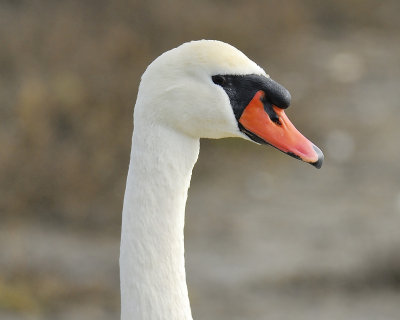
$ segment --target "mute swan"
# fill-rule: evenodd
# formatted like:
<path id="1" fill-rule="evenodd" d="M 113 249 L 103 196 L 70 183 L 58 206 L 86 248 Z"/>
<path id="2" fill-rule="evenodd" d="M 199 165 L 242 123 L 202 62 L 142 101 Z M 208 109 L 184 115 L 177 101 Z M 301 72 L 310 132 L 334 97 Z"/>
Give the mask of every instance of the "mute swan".
<path id="1" fill-rule="evenodd" d="M 284 111 L 290 104 L 290 94 L 286 89 L 271 79 L 264 70 L 237 49 L 223 42 L 207 40 L 189 42 L 164 53 L 150 64 L 142 76 L 134 112 L 134 130 L 131 155 L 123 208 L 122 229 L 120 254 L 121 306 L 121 320 L 188 320 L 192 318 L 186 282 L 184 255 L 184 221 L 185 205 L 193 167 L 198 157 L 200 138 L 240 137 L 262 144 L 269 144 L 284 152 L 319 168 L 323 160 L 323 153 L 308 140 L 291 124 Z"/>

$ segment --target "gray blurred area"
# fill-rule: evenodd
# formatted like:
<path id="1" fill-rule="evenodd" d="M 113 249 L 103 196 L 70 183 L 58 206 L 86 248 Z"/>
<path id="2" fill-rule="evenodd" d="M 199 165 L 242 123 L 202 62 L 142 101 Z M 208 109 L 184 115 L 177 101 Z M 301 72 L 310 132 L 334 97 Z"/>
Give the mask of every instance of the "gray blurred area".
<path id="1" fill-rule="evenodd" d="M 132 130 L 132 113 L 140 77 L 148 64 L 161 53 L 186 41 L 205 38 L 222 40 L 238 47 L 292 92 L 292 106 L 286 112 L 297 127 L 325 152 L 326 161 L 320 170 L 286 156 L 275 149 L 236 139 L 204 140 L 189 192 L 185 235 L 188 285 L 195 319 L 314 320 L 400 320 L 400 35 L 400 1 L 347 0 L 313 1 L 101 1 L 33 1 L 1 0 L 0 5 L 0 319 L 5 320 L 38 319 L 118 319 L 120 303 L 118 265 L 120 221 Z"/>

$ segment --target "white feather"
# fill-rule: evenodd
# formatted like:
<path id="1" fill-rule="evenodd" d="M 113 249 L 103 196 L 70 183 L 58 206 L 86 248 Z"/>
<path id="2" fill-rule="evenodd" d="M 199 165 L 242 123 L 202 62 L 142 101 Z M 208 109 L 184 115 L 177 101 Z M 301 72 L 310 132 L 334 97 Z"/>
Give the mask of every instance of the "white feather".
<path id="1" fill-rule="evenodd" d="M 265 71 L 234 47 L 222 42 L 202 40 L 184 44 L 163 54 L 151 63 L 143 75 L 135 107 L 134 128 L 131 157 L 124 201 L 120 261 L 122 320 L 192 320 L 186 282 L 184 259 L 184 241 L 183 236 L 185 205 L 193 167 L 198 158 L 200 138 L 245 137 L 239 130 L 228 97 L 222 88 L 212 83 L 211 76 L 217 74 L 255 74 L 266 75 Z"/>

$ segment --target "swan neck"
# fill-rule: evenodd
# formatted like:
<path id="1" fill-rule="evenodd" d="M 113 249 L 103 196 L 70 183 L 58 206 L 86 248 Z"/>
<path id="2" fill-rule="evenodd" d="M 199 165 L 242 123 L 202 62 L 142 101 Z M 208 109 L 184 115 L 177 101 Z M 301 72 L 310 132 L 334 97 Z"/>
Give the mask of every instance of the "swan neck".
<path id="1" fill-rule="evenodd" d="M 186 199 L 193 167 L 198 158 L 199 148 L 199 140 L 162 126 L 146 126 L 136 122 L 132 143 L 132 150 L 123 208 L 120 262 L 121 292 L 121 320 L 169 319 L 186 320 L 192 320 L 185 274 L 184 247 L 184 219 Z"/>

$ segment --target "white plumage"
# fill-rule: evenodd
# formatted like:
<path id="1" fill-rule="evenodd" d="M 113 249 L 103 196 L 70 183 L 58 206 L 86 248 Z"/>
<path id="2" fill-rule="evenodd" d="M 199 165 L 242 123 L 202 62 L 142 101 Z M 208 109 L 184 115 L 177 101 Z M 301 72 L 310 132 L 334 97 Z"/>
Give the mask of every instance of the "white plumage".
<path id="1" fill-rule="evenodd" d="M 129 168 L 123 210 L 120 262 L 122 320 L 187 320 L 192 319 L 186 283 L 184 253 L 184 223 L 185 205 L 193 167 L 198 158 L 200 138 L 242 137 L 249 140 L 247 135 L 240 131 L 227 92 L 220 86 L 215 84 L 211 77 L 216 74 L 229 75 L 246 75 L 253 74 L 267 78 L 265 71 L 235 48 L 222 42 L 202 40 L 186 43 L 161 55 L 149 65 L 142 77 L 135 108 L 131 158 Z"/>

